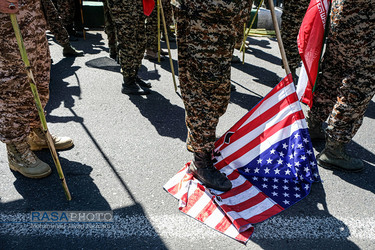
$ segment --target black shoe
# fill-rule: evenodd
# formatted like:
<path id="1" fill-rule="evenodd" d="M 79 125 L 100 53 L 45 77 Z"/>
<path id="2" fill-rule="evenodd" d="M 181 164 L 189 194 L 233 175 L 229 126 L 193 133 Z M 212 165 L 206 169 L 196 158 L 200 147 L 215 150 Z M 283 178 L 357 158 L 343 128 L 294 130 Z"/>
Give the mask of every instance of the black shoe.
<path id="1" fill-rule="evenodd" d="M 142 87 L 149 88 L 153 87 L 152 86 L 151 83 L 147 82 L 144 81 L 137 76 L 136 75 L 135 82 Z"/>
<path id="2" fill-rule="evenodd" d="M 84 56 L 84 52 L 80 50 L 77 50 L 69 44 L 63 46 L 63 56 L 66 57 L 79 57 Z"/>
<path id="3" fill-rule="evenodd" d="M 236 86 L 232 84 L 231 85 L 231 92 L 236 91 Z"/>
<path id="4" fill-rule="evenodd" d="M 134 95 L 145 95 L 150 94 L 150 90 L 146 89 L 147 90 L 142 89 L 136 82 L 134 77 L 124 77 L 124 82 L 122 85 L 122 92 L 123 94 Z"/>
<path id="5" fill-rule="evenodd" d="M 213 161 L 210 153 L 202 153 L 194 152 L 194 161 L 190 164 L 189 169 L 196 178 L 203 183 L 206 187 L 215 189 L 223 192 L 228 191 L 233 187 L 229 179 L 222 173 L 217 170 L 213 165 Z"/>

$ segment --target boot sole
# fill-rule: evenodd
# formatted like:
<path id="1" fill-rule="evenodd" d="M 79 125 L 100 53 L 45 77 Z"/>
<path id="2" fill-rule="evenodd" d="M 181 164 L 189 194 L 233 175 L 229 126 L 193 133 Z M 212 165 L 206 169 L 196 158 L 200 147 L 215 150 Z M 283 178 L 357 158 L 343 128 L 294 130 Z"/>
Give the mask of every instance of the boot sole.
<path id="1" fill-rule="evenodd" d="M 43 146 L 37 145 L 30 145 L 29 143 L 30 149 L 30 150 L 35 151 L 39 151 L 45 149 L 49 149 L 48 145 Z M 70 148 L 74 146 L 74 143 L 70 144 L 64 145 L 59 146 L 55 145 L 55 149 L 58 150 L 65 150 Z"/>
<path id="2" fill-rule="evenodd" d="M 333 170 L 337 170 L 348 173 L 352 173 L 359 172 L 363 171 L 364 168 L 359 169 L 355 170 L 349 170 L 337 167 L 338 166 L 328 163 L 324 162 L 320 160 L 317 160 L 318 165 L 326 169 Z"/>
<path id="3" fill-rule="evenodd" d="M 26 173 L 24 173 L 10 163 L 9 164 L 10 169 L 16 172 L 18 172 L 24 176 L 29 178 L 38 179 L 43 178 L 49 176 L 52 172 L 52 171 L 50 168 L 49 171 L 42 174 L 36 175 L 30 175 Z"/>

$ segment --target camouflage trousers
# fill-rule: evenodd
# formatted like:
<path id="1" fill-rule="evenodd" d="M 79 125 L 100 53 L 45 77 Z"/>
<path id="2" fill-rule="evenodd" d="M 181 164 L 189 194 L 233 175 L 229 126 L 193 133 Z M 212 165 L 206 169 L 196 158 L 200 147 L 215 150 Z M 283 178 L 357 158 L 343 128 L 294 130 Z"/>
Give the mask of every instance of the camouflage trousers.
<path id="1" fill-rule="evenodd" d="M 156 52 L 158 48 L 158 25 L 157 8 L 155 5 L 155 8 L 149 17 L 146 18 L 146 37 L 147 39 L 146 48 Z M 162 2 L 164 14 L 166 25 L 168 27 L 173 24 L 172 17 L 172 8 L 170 2 L 171 1 L 162 0 Z M 164 34 L 164 30 L 163 25 L 162 16 L 160 13 L 160 31 L 163 35 Z"/>
<path id="2" fill-rule="evenodd" d="M 113 24 L 115 29 L 118 55 L 124 77 L 132 77 L 136 76 L 141 64 L 145 50 L 146 43 L 145 30 L 145 20 L 146 16 L 144 15 L 142 1 L 136 0 L 107 0 L 108 7 Z"/>
<path id="3" fill-rule="evenodd" d="M 59 14 L 62 19 L 63 24 L 65 28 L 69 29 L 73 28 L 75 15 L 76 9 L 76 5 L 75 0 L 56 0 L 56 5 Z"/>
<path id="4" fill-rule="evenodd" d="M 298 33 L 304 17 L 310 2 L 310 0 L 283 0 L 283 12 L 281 18 L 282 18 L 281 31 L 281 35 L 285 51 L 290 68 L 294 70 L 299 67 L 300 61 L 301 63 L 301 58 L 298 51 L 297 40 Z"/>
<path id="5" fill-rule="evenodd" d="M 254 0 L 246 0 L 248 1 L 243 1 L 242 4 L 243 4 L 242 9 L 235 23 L 237 23 L 236 27 L 237 27 L 238 30 L 237 31 L 236 45 L 235 46 L 236 48 L 241 47 L 243 41 L 244 35 L 244 24 L 246 24 L 246 28 L 250 20 L 253 1 Z"/>
<path id="6" fill-rule="evenodd" d="M 216 128 L 220 117 L 225 113 L 230 97 L 230 87 L 231 59 L 233 52 L 236 35 L 236 29 L 232 18 L 228 15 L 225 16 L 231 20 L 221 18 L 220 14 L 212 14 L 218 19 L 214 20 L 198 12 L 196 16 L 189 15 L 184 11 L 180 10 L 175 13 L 177 24 L 178 58 L 179 72 L 179 78 L 182 96 L 185 107 L 186 123 L 188 130 L 188 142 L 187 146 L 190 151 L 199 152 L 207 152 L 213 149 L 216 138 Z M 229 8 L 225 10 L 229 10 L 235 13 L 240 12 Z M 214 11 L 211 13 L 218 13 Z"/>
<path id="7" fill-rule="evenodd" d="M 51 0 L 42 0 L 43 13 L 44 13 L 47 23 L 47 25 L 49 29 L 54 36 L 57 42 L 58 43 L 63 46 L 69 44 L 70 44 L 69 37 L 69 35 L 66 29 L 63 24 L 62 20 L 55 6 Z"/>
<path id="8" fill-rule="evenodd" d="M 0 140 L 5 143 L 16 142 L 24 140 L 29 133 L 31 127 L 36 127 L 40 126 L 40 122 L 26 73 L 24 64 L 21 58 L 20 54 L 12 26 L 10 20 L 9 15 L 0 13 L 0 118 Z M 20 11 L 17 15 L 18 22 L 20 27 L 26 49 L 43 107 L 46 105 L 49 93 L 50 63 L 51 62 L 48 45 L 45 32 L 46 27 L 46 23 L 41 9 L 40 0 L 20 0 Z"/>
<path id="9" fill-rule="evenodd" d="M 146 17 L 146 40 L 147 40 L 146 44 L 146 48 L 155 52 L 158 50 L 158 25 L 157 8 L 155 7 L 150 16 Z M 160 20 L 160 31 L 163 32 L 163 24 L 161 19 Z M 160 19 L 161 15 L 160 13 Z"/>
<path id="10" fill-rule="evenodd" d="M 327 46 L 322 67 L 322 75 L 318 81 L 315 93 L 313 106 L 308 115 L 314 120 L 323 122 L 328 118 L 328 127 L 326 132 L 329 137 L 335 140 L 345 143 L 349 142 L 357 132 L 362 123 L 364 115 L 368 105 L 375 93 L 375 44 L 373 39 L 375 36 L 375 17 L 374 10 L 375 4 L 365 0 L 334 0 L 332 4 L 330 31 L 328 35 Z"/>
<path id="11" fill-rule="evenodd" d="M 107 34 L 108 40 L 108 44 L 110 51 L 116 51 L 117 54 L 116 41 L 117 40 L 116 37 L 115 28 L 111 17 L 108 5 L 107 0 L 104 0 L 103 2 L 104 20 L 105 24 L 104 29 L 105 27 L 105 33 Z"/>

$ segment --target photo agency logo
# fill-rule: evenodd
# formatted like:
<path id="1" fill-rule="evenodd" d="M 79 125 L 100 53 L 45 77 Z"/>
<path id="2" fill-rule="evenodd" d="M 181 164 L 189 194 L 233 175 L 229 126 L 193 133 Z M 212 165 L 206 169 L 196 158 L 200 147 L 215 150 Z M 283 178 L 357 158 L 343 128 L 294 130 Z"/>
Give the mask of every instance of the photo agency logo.
<path id="1" fill-rule="evenodd" d="M 31 222 L 38 223 L 114 223 L 113 215 L 113 211 L 31 211 L 30 216 Z"/>

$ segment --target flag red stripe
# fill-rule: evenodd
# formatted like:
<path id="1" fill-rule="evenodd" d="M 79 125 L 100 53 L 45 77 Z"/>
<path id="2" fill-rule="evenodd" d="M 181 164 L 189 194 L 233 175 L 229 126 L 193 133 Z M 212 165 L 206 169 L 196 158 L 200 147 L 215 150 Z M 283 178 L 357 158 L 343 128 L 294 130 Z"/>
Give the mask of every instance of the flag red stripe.
<path id="1" fill-rule="evenodd" d="M 235 239 L 242 242 L 247 242 L 250 237 L 253 233 L 254 231 L 254 227 L 253 227 L 249 228 L 249 229 L 245 231 L 240 233 Z"/>
<path id="2" fill-rule="evenodd" d="M 283 128 L 288 126 L 295 122 L 297 120 L 304 119 L 304 116 L 302 111 L 301 110 L 291 114 L 276 124 L 272 126 L 257 137 L 253 140 L 247 144 L 243 146 L 243 147 L 219 162 L 215 164 L 215 167 L 220 170 L 226 166 L 231 162 L 239 158 L 254 148 L 258 145 L 262 143 L 263 139 L 264 138 L 268 138 Z"/>
<path id="3" fill-rule="evenodd" d="M 225 215 L 221 220 L 220 223 L 219 221 L 215 227 L 215 229 L 221 232 L 225 232 L 232 224 L 229 218 Z"/>
<path id="4" fill-rule="evenodd" d="M 249 224 L 250 223 L 253 224 L 261 222 L 279 213 L 284 210 L 280 205 L 276 204 L 275 205 L 263 212 L 257 215 L 252 217 L 247 220 Z"/>
<path id="5" fill-rule="evenodd" d="M 290 73 L 286 78 L 283 79 L 282 84 L 279 84 L 272 89 L 258 104 L 254 107 L 243 117 L 233 126 L 227 131 L 237 131 L 239 127 L 241 127 L 244 122 L 257 110 L 259 106 L 263 104 L 266 100 L 272 96 L 283 88 L 293 83 L 292 77 Z M 224 143 L 224 139 L 223 135 L 217 142 L 216 140 L 215 147 L 216 147 Z"/>
<path id="6" fill-rule="evenodd" d="M 204 194 L 201 190 L 197 188 L 194 192 L 193 194 L 189 195 L 188 202 L 186 206 L 179 209 L 183 212 L 188 213 L 191 208 L 195 205 Z"/>
<path id="7" fill-rule="evenodd" d="M 240 212 L 250 208 L 260 203 L 269 197 L 264 194 L 265 193 L 259 192 L 258 194 L 253 197 L 249 198 L 249 199 L 242 202 L 234 205 L 230 205 L 222 204 L 221 206 L 223 210 L 228 211 Z"/>
<path id="8" fill-rule="evenodd" d="M 212 202 L 212 199 L 211 202 L 209 202 L 195 218 L 200 221 L 204 222 L 214 211 L 216 208 L 217 210 L 217 205 Z"/>
<path id="9" fill-rule="evenodd" d="M 228 191 L 220 195 L 217 195 L 222 199 L 226 199 L 232 197 L 245 191 L 250 189 L 252 186 L 252 185 L 249 181 L 245 181 L 242 185 L 235 187 Z"/>
<path id="10" fill-rule="evenodd" d="M 257 127 L 270 119 L 280 112 L 282 110 L 290 105 L 290 104 L 298 101 L 298 98 L 294 91 L 293 93 L 289 95 L 276 104 L 248 123 L 241 128 L 237 130 L 235 134 L 233 134 L 230 138 L 231 143 L 232 143 L 241 138 L 249 132 L 247 131 L 251 131 L 253 130 Z M 226 148 L 226 147 L 230 145 L 231 144 L 225 144 L 219 149 L 222 150 Z"/>

